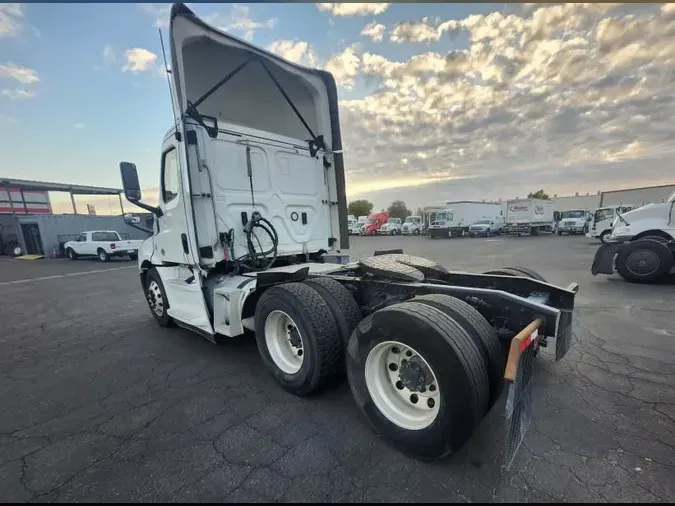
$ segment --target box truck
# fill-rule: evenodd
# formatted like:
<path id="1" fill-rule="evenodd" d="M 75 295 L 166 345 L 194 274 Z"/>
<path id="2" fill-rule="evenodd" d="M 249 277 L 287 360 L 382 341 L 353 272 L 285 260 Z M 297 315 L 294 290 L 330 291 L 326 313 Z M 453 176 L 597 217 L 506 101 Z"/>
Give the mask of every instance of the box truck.
<path id="1" fill-rule="evenodd" d="M 507 202 L 504 232 L 508 234 L 526 234 L 537 235 L 541 232 L 553 232 L 554 226 L 554 201 L 543 199 L 512 199 Z"/>

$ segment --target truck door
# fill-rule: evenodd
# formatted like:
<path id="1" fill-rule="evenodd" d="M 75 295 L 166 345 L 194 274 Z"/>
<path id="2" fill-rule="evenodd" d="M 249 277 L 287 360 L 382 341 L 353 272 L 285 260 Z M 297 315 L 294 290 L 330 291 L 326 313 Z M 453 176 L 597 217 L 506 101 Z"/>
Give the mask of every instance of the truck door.
<path id="1" fill-rule="evenodd" d="M 180 264 L 193 263 L 190 259 L 191 253 L 187 239 L 188 227 L 185 206 L 183 201 L 181 172 L 178 160 L 178 153 L 176 145 L 172 142 L 165 145 L 161 158 L 161 174 L 159 198 L 159 206 L 162 211 L 163 215 L 157 218 L 158 232 L 154 240 L 154 249 L 152 259 L 152 263 L 157 265 L 166 262 Z"/>

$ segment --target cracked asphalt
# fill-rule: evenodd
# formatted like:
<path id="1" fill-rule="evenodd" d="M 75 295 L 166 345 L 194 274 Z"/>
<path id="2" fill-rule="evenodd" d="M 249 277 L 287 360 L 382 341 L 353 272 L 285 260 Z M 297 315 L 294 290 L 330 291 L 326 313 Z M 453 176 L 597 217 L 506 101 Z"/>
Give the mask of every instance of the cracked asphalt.
<path id="1" fill-rule="evenodd" d="M 581 237 L 542 236 L 515 238 L 431 240 L 425 237 L 352 238 L 352 255 L 359 258 L 379 249 L 403 247 L 407 253 L 425 256 L 454 269 L 476 271 L 517 264 L 535 269 L 557 284 L 579 281 L 577 341 L 563 361 L 554 364 L 551 351 L 545 349 L 536 362 L 534 421 L 509 472 L 500 467 L 501 402 L 497 404 L 462 450 L 443 463 L 420 463 L 401 455 L 376 438 L 358 412 L 346 383 L 305 400 L 281 391 L 263 367 L 250 334 L 215 346 L 202 338 L 178 329 L 161 329 L 155 324 L 142 295 L 133 263 L 121 259 L 104 265 L 95 261 L 44 260 L 28 262 L 0 257 L 0 322 L 0 502 L 214 501 L 241 502 L 295 501 L 394 502 L 446 501 L 497 502 L 585 501 L 644 502 L 675 502 L 675 284 L 631 285 L 616 277 L 591 277 L 590 264 L 598 244 Z"/>

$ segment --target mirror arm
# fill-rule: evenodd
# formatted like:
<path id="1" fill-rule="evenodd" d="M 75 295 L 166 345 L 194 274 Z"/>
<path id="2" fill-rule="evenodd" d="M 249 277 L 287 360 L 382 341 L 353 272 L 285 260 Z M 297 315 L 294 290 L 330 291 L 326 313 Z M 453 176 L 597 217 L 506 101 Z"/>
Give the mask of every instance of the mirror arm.
<path id="1" fill-rule="evenodd" d="M 158 207 L 153 206 L 149 205 L 137 200 L 131 199 L 127 197 L 127 200 L 133 204 L 154 214 L 158 218 L 163 216 L 162 210 Z"/>

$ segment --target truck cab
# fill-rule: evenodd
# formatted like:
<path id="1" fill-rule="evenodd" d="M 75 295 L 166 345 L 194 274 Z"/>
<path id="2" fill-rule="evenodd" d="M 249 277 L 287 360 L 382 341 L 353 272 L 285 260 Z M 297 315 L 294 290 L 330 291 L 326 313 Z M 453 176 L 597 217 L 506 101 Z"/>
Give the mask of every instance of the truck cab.
<path id="1" fill-rule="evenodd" d="M 571 235 L 580 234 L 586 234 L 589 228 L 589 224 L 592 220 L 592 215 L 589 210 L 577 209 L 562 211 L 557 224 L 557 234 L 561 236 L 564 232 Z"/>
<path id="2" fill-rule="evenodd" d="M 403 224 L 401 228 L 401 233 L 404 235 L 418 235 L 422 232 L 422 228 L 423 224 L 421 216 L 408 216 Z"/>
<path id="3" fill-rule="evenodd" d="M 390 217 L 385 224 L 381 226 L 378 232 L 381 235 L 397 235 L 401 234 L 402 222 L 401 218 Z"/>
<path id="4" fill-rule="evenodd" d="M 586 235 L 589 238 L 597 238 L 604 243 L 611 233 L 612 226 L 616 217 L 620 214 L 624 214 L 636 208 L 633 205 L 622 204 L 621 205 L 607 206 L 596 209 L 593 215 L 590 229 Z"/>
<path id="5" fill-rule="evenodd" d="M 360 229 L 360 235 L 368 236 L 369 235 L 377 235 L 380 229 L 389 219 L 389 212 L 385 211 L 381 211 L 379 212 L 375 212 L 370 214 L 365 222 Z"/>

